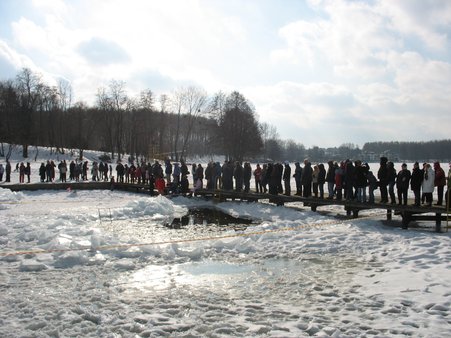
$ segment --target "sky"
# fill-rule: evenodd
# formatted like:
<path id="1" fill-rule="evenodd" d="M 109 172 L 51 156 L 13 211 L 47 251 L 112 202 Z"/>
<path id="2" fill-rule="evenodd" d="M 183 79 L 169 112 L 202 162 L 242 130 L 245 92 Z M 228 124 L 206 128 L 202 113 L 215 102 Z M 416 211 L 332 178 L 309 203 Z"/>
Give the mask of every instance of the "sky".
<path id="1" fill-rule="evenodd" d="M 332 147 L 350 143 L 363 147 L 364 142 L 381 141 L 424 141 L 451 138 L 451 1 L 443 0 L 333 0 L 98 0 L 0 0 L 0 80 L 13 79 L 24 66 L 40 74 L 49 85 L 62 78 L 71 83 L 74 99 L 93 105 L 98 88 L 105 87 L 113 80 L 125 82 L 128 95 L 136 96 L 140 91 L 150 89 L 157 97 L 187 86 L 200 87 L 208 93 L 239 91 L 254 105 L 259 121 L 275 126 L 281 139 L 298 141 L 306 146 Z"/>

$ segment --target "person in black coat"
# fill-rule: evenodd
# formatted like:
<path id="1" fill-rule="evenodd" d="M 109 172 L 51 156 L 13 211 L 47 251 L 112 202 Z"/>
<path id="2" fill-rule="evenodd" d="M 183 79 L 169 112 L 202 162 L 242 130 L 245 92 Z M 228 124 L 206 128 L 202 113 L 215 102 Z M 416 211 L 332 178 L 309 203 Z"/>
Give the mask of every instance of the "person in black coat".
<path id="1" fill-rule="evenodd" d="M 235 189 L 237 192 L 241 192 L 243 188 L 243 168 L 241 163 L 237 161 L 235 164 L 235 169 L 234 167 L 233 175 L 235 179 Z"/>
<path id="2" fill-rule="evenodd" d="M 304 167 L 302 171 L 301 181 L 303 192 L 303 197 L 311 197 L 312 193 L 312 190 L 313 170 L 311 166 L 311 162 L 307 159 L 305 159 L 304 162 Z"/>
<path id="3" fill-rule="evenodd" d="M 360 160 L 356 160 L 358 161 L 355 161 L 355 186 L 357 190 L 357 198 L 359 202 L 365 203 L 366 201 L 366 188 L 368 183 L 367 176 L 369 169 L 366 165 L 362 164 Z"/>
<path id="4" fill-rule="evenodd" d="M 293 176 L 295 178 L 296 188 L 296 195 L 302 196 L 302 186 L 301 182 L 302 172 L 302 167 L 301 167 L 299 162 L 296 162 L 295 165 L 295 172 Z"/>
<path id="5" fill-rule="evenodd" d="M 328 161 L 328 169 L 326 173 L 326 179 L 328 190 L 328 199 L 333 199 L 333 198 L 335 194 L 335 171 L 336 169 L 333 161 Z"/>
<path id="6" fill-rule="evenodd" d="M 380 167 L 377 174 L 377 177 L 379 181 L 379 184 L 381 199 L 380 203 L 388 203 L 388 193 L 387 189 L 388 181 L 388 172 L 387 165 L 388 159 L 385 157 L 381 157 L 380 160 Z"/>
<path id="7" fill-rule="evenodd" d="M 39 170 L 40 180 L 41 182 L 45 182 L 46 174 L 46 167 L 44 163 L 42 162 L 40 167 Z"/>
<path id="8" fill-rule="evenodd" d="M 414 166 L 412 172 L 410 183 L 411 190 L 413 191 L 415 200 L 414 205 L 416 206 L 420 206 L 421 188 L 422 183 L 424 174 L 422 170 L 419 167 L 419 163 L 415 161 Z"/>
<path id="9" fill-rule="evenodd" d="M 411 177 L 411 173 L 407 168 L 407 164 L 403 163 L 401 171 L 398 172 L 396 180 L 397 193 L 398 197 L 398 204 L 400 204 L 407 205 L 407 197 L 409 185 Z"/>
<path id="10" fill-rule="evenodd" d="M 326 171 L 323 163 L 321 163 L 317 166 L 319 167 L 318 179 L 319 197 L 321 199 L 325 198 L 324 197 L 324 185 L 326 181 Z"/>
<path id="11" fill-rule="evenodd" d="M 345 188 L 345 199 L 348 200 L 353 200 L 354 198 L 354 194 L 355 174 L 355 168 L 351 160 L 347 160 L 345 166 L 344 178 Z"/>
<path id="12" fill-rule="evenodd" d="M 244 188 L 244 192 L 248 193 L 250 190 L 250 182 L 252 175 L 252 170 L 251 166 L 249 162 L 245 162 L 243 170 L 243 176 Z"/>
<path id="13" fill-rule="evenodd" d="M 396 204 L 396 197 L 394 192 L 394 188 L 396 184 L 396 179 L 397 175 L 396 171 L 394 167 L 394 163 L 392 162 L 388 162 L 387 164 L 388 178 L 388 187 L 389 187 L 388 191 L 390 196 L 391 204 Z"/>
<path id="14" fill-rule="evenodd" d="M 291 187 L 290 183 L 291 179 L 291 168 L 289 164 L 289 162 L 285 162 L 285 166 L 283 174 L 283 178 L 285 191 L 285 195 L 290 196 L 291 194 Z"/>

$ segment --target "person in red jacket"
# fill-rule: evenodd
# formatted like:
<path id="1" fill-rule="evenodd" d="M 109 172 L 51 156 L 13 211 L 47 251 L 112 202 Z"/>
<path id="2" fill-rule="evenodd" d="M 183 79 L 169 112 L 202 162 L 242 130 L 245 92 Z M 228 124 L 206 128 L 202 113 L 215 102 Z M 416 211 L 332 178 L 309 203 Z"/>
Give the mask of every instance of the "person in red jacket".
<path id="1" fill-rule="evenodd" d="M 161 177 L 159 177 L 156 179 L 155 186 L 159 194 L 164 195 L 165 193 L 165 189 L 166 185 L 165 180 Z"/>
<path id="2" fill-rule="evenodd" d="M 444 170 L 441 167 L 439 162 L 438 161 L 434 163 L 434 167 L 435 175 L 434 184 L 437 188 L 437 201 L 436 205 L 442 205 L 443 201 L 444 191 L 444 187 L 446 184 L 446 178 Z"/>

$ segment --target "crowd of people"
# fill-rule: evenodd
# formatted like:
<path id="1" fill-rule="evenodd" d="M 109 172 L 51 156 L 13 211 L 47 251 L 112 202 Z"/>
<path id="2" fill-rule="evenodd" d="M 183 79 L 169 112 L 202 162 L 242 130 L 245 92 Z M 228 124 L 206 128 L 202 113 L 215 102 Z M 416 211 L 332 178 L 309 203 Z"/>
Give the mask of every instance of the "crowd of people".
<path id="1" fill-rule="evenodd" d="M 189 171 L 188 166 L 183 160 L 174 163 L 167 159 L 161 164 L 157 160 L 153 164 L 144 162 L 135 165 L 132 161 L 124 164 L 120 161 L 114 166 L 105 162 L 92 162 L 88 169 L 88 161 L 71 161 L 68 165 L 64 159 L 57 164 L 50 160 L 40 165 L 39 174 L 41 182 L 67 181 L 67 173 L 69 181 L 106 181 L 150 185 L 151 191 L 156 190 L 160 194 L 188 194 L 200 189 L 220 189 L 250 192 L 252 177 L 256 193 L 276 195 L 280 194 L 289 195 L 293 194 L 306 197 L 353 200 L 363 203 L 386 203 L 407 205 L 409 188 L 413 193 L 414 205 L 432 206 L 435 189 L 437 198 L 436 205 L 441 205 L 447 201 L 451 184 L 451 163 L 447 176 L 439 162 L 430 163 L 423 163 L 422 168 L 416 161 L 410 171 L 404 162 L 400 170 L 396 171 L 394 164 L 385 157 L 381 157 L 378 172 L 373 172 L 368 164 L 358 160 L 347 160 L 339 162 L 329 161 L 326 167 L 322 162 L 314 165 L 307 159 L 301 164 L 297 161 L 292 169 L 289 162 L 257 164 L 254 169 L 249 162 L 226 161 L 222 164 L 211 161 L 204 167 L 200 164 L 192 164 Z M 29 163 L 22 163 L 16 165 L 20 183 L 30 182 L 31 168 Z M 5 174 L 6 182 L 11 181 L 11 164 L 7 161 L 6 166 L 0 165 L 0 182 Z M 374 191 L 379 189 L 380 201 L 375 201 Z M 190 190 L 189 174 L 192 178 L 192 186 Z M 292 178 L 294 178 L 295 186 L 291 187 Z M 444 192 L 445 185 L 449 189 Z"/>

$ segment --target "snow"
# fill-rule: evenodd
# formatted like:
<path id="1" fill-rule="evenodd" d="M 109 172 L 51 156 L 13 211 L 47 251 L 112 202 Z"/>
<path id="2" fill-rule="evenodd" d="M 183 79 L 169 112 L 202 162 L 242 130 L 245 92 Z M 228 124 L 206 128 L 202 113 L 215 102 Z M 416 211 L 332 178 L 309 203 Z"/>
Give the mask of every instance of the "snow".
<path id="1" fill-rule="evenodd" d="M 399 336 L 449 337 L 451 333 L 451 255 L 449 233 L 435 233 L 426 229 L 403 230 L 383 224 L 384 216 L 375 212 L 362 219 L 342 220 L 300 208 L 282 207 L 262 203 L 212 202 L 194 198 L 151 197 L 116 191 L 60 191 L 14 192 L 0 188 L 0 286 L 3 292 L 0 307 L 0 337 L 30 336 L 139 337 L 172 336 L 184 337 L 269 336 L 285 337 L 316 336 L 346 337 L 367 336 Z M 259 222 L 240 230 L 191 224 L 178 230 L 163 226 L 169 219 L 183 215 L 192 207 L 216 208 L 231 215 L 252 218 Z"/>
<path id="2" fill-rule="evenodd" d="M 89 190 L 16 192 L 0 188 L 0 337 L 7 337 L 201 337 L 302 337 L 309 336 L 332 337 L 451 337 L 451 264 L 450 233 L 434 233 L 434 226 L 402 230 L 385 222 L 385 211 L 376 210 L 360 211 L 361 218 L 349 220 L 333 216 L 345 214 L 341 206 L 326 206 L 318 208 L 325 213 L 316 213 L 295 203 L 282 207 L 263 203 L 215 202 L 194 198 L 178 198 L 153 197 L 117 191 Z M 178 230 L 164 225 L 187 213 L 190 208 L 215 208 L 232 216 L 255 219 L 251 225 L 229 227 L 190 223 Z M 38 162 L 32 162 L 32 183 L 39 180 L 37 170 L 41 162 L 53 156 L 40 148 Z M 84 152 L 91 162 L 99 154 Z M 20 154 L 13 153 L 13 163 L 21 161 Z M 12 183 L 18 183 L 18 174 L 13 172 Z"/>

